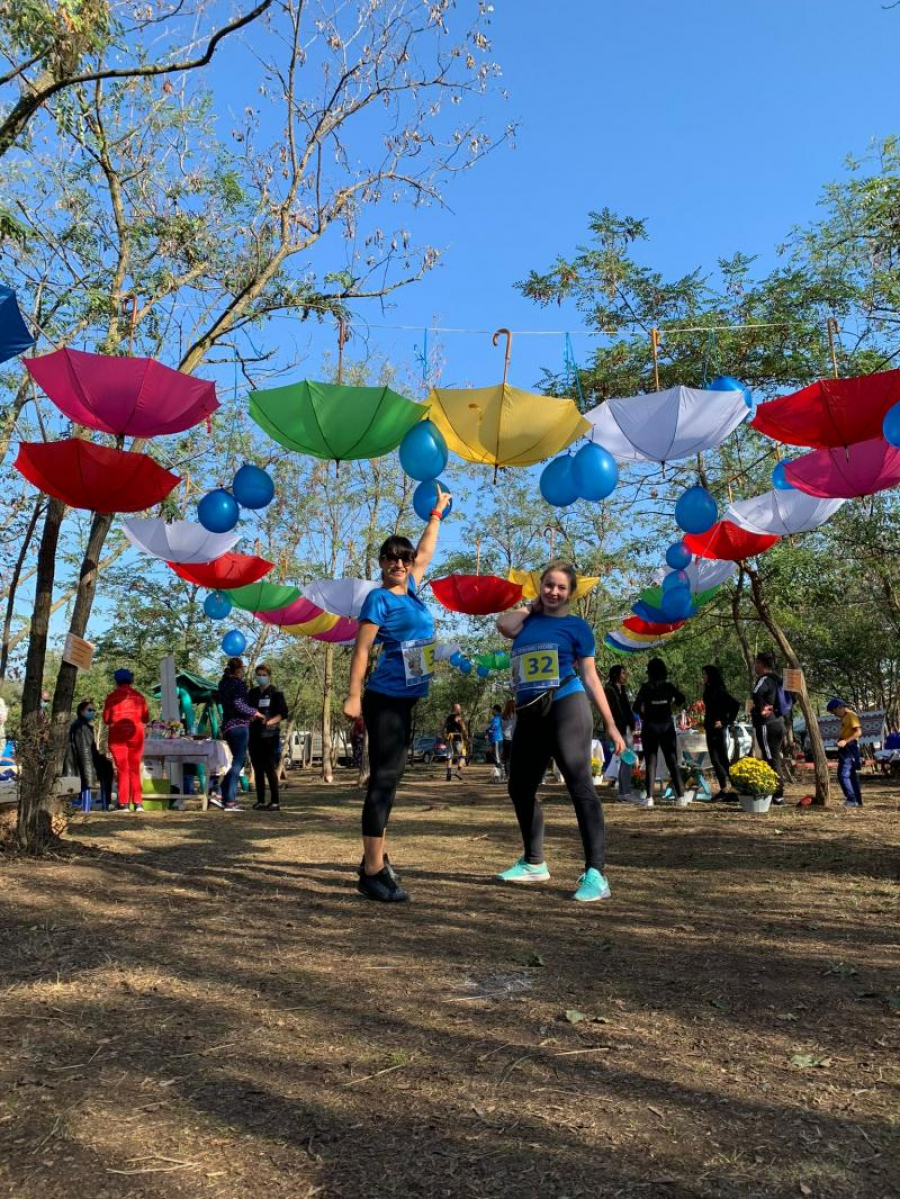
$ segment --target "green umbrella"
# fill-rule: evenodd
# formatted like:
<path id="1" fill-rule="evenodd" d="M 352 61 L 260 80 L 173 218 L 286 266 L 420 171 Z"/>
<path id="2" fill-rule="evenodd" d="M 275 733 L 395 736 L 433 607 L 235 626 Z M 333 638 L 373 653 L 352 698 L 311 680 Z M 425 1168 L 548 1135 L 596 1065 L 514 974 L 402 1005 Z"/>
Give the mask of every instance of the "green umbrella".
<path id="1" fill-rule="evenodd" d="M 257 612 L 266 612 L 289 605 L 299 598 L 302 592 L 296 587 L 276 584 L 263 580 L 251 584 L 225 591 L 235 606 L 246 611 Z"/>
<path id="2" fill-rule="evenodd" d="M 250 393 L 250 413 L 257 424 L 275 440 L 287 448 L 323 459 L 345 460 L 377 458 L 395 449 L 409 429 L 426 415 L 428 408 L 407 399 L 386 387 L 354 387 L 305 380 L 296 384 Z"/>
<path id="3" fill-rule="evenodd" d="M 663 591 L 661 587 L 647 588 L 641 593 L 639 598 L 652 607 L 661 608 Z M 692 593 L 693 606 L 692 611 L 699 609 L 711 601 L 721 588 L 717 586 L 701 592 Z"/>

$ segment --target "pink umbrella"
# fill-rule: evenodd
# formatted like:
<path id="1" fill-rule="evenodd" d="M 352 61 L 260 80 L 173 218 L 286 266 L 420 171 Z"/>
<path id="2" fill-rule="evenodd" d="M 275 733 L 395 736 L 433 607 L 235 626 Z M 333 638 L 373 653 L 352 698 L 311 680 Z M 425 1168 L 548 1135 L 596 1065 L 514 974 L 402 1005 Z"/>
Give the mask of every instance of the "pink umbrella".
<path id="1" fill-rule="evenodd" d="M 785 476 L 793 486 L 807 494 L 819 497 L 848 499 L 869 495 L 900 484 L 900 450 L 879 437 L 842 447 L 815 450 L 793 460 L 785 465 Z"/>
<path id="2" fill-rule="evenodd" d="M 111 434 L 149 437 L 181 432 L 192 427 L 216 410 L 218 404 L 213 383 L 191 377 L 148 358 L 114 357 L 67 349 L 63 349 L 38 357 L 24 360 L 28 371 L 57 407 L 76 424 Z"/>
<path id="3" fill-rule="evenodd" d="M 330 629 L 321 633 L 311 634 L 312 639 L 329 643 L 339 643 L 353 641 L 357 634 L 359 627 L 359 622 L 342 616 L 335 625 Z"/>
<path id="4" fill-rule="evenodd" d="M 265 612 L 254 612 L 256 618 L 268 624 L 283 626 L 307 623 L 322 613 L 323 609 L 301 596 L 286 606 Z"/>

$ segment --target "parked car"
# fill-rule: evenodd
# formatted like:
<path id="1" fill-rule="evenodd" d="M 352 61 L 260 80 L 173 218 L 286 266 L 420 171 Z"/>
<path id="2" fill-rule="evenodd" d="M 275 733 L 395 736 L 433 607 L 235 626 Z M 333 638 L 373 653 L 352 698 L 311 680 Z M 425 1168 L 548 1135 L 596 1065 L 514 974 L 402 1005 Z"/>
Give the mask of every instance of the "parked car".
<path id="1" fill-rule="evenodd" d="M 413 762 L 420 761 L 426 765 L 432 762 L 443 762 L 448 760 L 450 755 L 449 745 L 443 737 L 423 735 L 415 738 L 411 747 L 410 757 Z"/>

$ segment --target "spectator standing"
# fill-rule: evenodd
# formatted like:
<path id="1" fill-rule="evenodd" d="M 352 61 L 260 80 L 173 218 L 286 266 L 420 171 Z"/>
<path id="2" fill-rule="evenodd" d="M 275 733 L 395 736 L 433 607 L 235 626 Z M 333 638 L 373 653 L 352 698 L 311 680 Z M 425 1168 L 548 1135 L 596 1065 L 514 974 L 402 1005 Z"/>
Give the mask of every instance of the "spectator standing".
<path id="1" fill-rule="evenodd" d="M 445 735 L 448 741 L 449 753 L 446 775 L 446 781 L 451 781 L 454 770 L 458 779 L 462 778 L 462 771 L 466 764 L 466 748 L 469 737 L 468 728 L 462 713 L 462 709 L 460 703 L 454 703 L 445 723 Z"/>
<path id="2" fill-rule="evenodd" d="M 861 808 L 863 803 L 858 773 L 861 765 L 859 743 L 862 732 L 861 720 L 855 710 L 844 700 L 838 697 L 828 700 L 827 711 L 840 718 L 841 725 L 837 742 L 838 750 L 838 781 L 845 798 L 845 807 L 852 809 Z"/>
<path id="3" fill-rule="evenodd" d="M 658 754 L 662 752 L 670 777 L 672 787 L 677 798 L 683 796 L 684 792 L 678 760 L 676 731 L 673 716 L 673 705 L 680 708 L 685 702 L 685 695 L 668 680 L 667 666 L 660 658 L 653 658 L 647 664 L 647 680 L 639 690 L 634 703 L 634 711 L 642 720 L 642 739 L 646 772 L 646 795 L 638 806 L 652 807 Z"/>
<path id="4" fill-rule="evenodd" d="M 494 704 L 492 710 L 491 718 L 487 730 L 487 738 L 491 748 L 493 759 L 492 779 L 496 781 L 502 781 L 503 777 L 502 754 L 503 739 L 502 722 L 502 707 L 498 704 Z"/>
<path id="5" fill-rule="evenodd" d="M 610 668 L 604 690 L 616 727 L 627 747 L 632 746 L 635 718 L 627 688 L 627 671 L 625 665 L 617 664 Z M 618 781 L 618 799 L 622 802 L 632 802 L 632 763 L 620 761 Z"/>
<path id="6" fill-rule="evenodd" d="M 222 732 L 232 754 L 232 763 L 222 780 L 220 802 L 214 796 L 210 801 L 216 806 L 221 806 L 224 811 L 231 812 L 240 810 L 236 800 L 239 777 L 246 758 L 249 744 L 249 729 L 252 720 L 265 720 L 261 712 L 249 704 L 249 694 L 244 678 L 245 669 L 241 658 L 233 657 L 227 661 L 226 668 L 218 687 L 218 695 L 223 711 Z"/>
<path id="7" fill-rule="evenodd" d="M 751 717 L 757 742 L 763 759 L 775 772 L 778 780 L 772 802 L 777 805 L 784 804 L 783 765 L 782 753 L 785 736 L 785 727 L 781 696 L 783 692 L 782 678 L 777 674 L 774 655 L 764 650 L 758 654 L 755 661 L 756 682 L 751 695 Z"/>
<path id="8" fill-rule="evenodd" d="M 722 800 L 736 797 L 731 788 L 727 743 L 727 729 L 736 720 L 740 707 L 739 701 L 728 692 L 720 669 L 712 663 L 702 668 L 704 714 L 703 718 L 706 742 L 711 764 L 719 786 L 719 793 L 712 798 Z"/>
<path id="9" fill-rule="evenodd" d="M 259 663 L 255 671 L 255 685 L 248 693 L 247 702 L 250 707 L 259 711 L 264 719 L 250 723 L 248 746 L 250 760 L 253 768 L 257 797 L 254 810 L 280 811 L 279 780 L 278 776 L 281 744 L 280 740 L 281 722 L 289 716 L 284 694 L 272 685 L 270 668 L 264 663 Z M 266 802 L 266 785 L 267 781 L 271 792 L 271 800 Z"/>
<path id="10" fill-rule="evenodd" d="M 504 705 L 501 716 L 501 725 L 503 736 L 502 748 L 504 776 L 508 779 L 510 766 L 512 741 L 516 725 L 516 707 L 515 700 L 511 698 Z"/>
<path id="11" fill-rule="evenodd" d="M 115 768 L 117 780 L 117 806 L 119 811 L 127 810 L 129 802 L 138 810 L 143 810 L 141 770 L 145 737 L 145 727 L 149 719 L 149 711 L 145 697 L 132 686 L 134 676 L 131 670 L 122 667 L 113 673 L 117 687 L 105 697 L 102 719 L 107 726 L 109 749 Z"/>

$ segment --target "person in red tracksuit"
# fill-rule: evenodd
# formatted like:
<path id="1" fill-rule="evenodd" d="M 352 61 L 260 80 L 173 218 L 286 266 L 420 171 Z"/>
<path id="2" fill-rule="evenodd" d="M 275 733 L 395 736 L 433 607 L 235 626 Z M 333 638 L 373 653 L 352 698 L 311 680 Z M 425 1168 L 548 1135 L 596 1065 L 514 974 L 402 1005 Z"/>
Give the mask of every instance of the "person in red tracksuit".
<path id="1" fill-rule="evenodd" d="M 118 791 L 117 810 L 127 810 L 130 801 L 137 812 L 143 810 L 141 772 L 145 735 L 145 726 L 149 719 L 149 710 L 144 696 L 132 686 L 133 674 L 129 669 L 121 668 L 115 671 L 114 677 L 117 687 L 104 700 L 103 721 L 108 727 L 109 750 L 115 764 Z"/>

